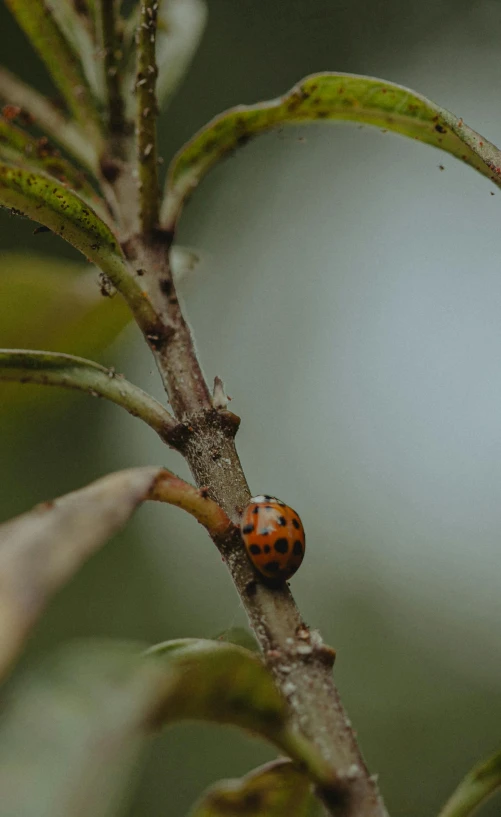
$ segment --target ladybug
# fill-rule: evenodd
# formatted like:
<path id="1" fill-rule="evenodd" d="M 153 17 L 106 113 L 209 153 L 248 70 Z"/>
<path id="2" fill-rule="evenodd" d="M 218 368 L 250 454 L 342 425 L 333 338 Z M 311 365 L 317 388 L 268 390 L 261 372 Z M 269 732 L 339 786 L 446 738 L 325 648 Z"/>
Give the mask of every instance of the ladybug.
<path id="1" fill-rule="evenodd" d="M 266 495 L 260 495 L 251 498 L 242 515 L 241 522 L 241 534 L 249 558 L 256 570 L 266 578 L 278 584 L 288 580 L 297 571 L 303 560 L 305 549 L 305 536 L 303 526 L 297 513 L 278 498 Z"/>

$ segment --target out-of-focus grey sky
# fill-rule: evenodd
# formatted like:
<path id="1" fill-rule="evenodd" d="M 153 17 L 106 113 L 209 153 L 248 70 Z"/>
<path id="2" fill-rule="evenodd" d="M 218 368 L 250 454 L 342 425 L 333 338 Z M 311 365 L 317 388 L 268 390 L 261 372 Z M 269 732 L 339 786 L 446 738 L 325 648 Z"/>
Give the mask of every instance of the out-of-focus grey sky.
<path id="1" fill-rule="evenodd" d="M 501 501 L 501 193 L 471 169 L 434 149 L 365 127 L 326 125 L 286 129 L 255 141 L 215 171 L 196 193 L 182 220 L 180 240 L 201 255 L 199 267 L 180 286 L 207 376 L 221 375 L 242 422 L 237 444 L 254 493 L 274 493 L 297 509 L 307 529 L 307 557 L 291 586 L 305 616 L 338 650 L 337 679 L 371 766 L 378 772 L 392 813 L 411 817 L 435 811 L 470 764 L 497 748 L 501 710 Z M 451 110 L 495 143 L 501 144 L 501 8 L 497 2 L 409 4 L 297 0 L 293 3 L 213 0 L 207 33 L 186 85 L 161 124 L 165 156 L 211 116 L 228 105 L 275 96 L 310 71 L 343 70 L 371 74 L 405 84 Z M 77 582 L 71 601 L 77 632 L 127 633 L 127 621 L 149 640 L 187 635 L 210 635 L 245 620 L 223 566 L 196 525 L 176 509 L 144 508 L 134 529 L 136 583 L 117 545 Z M 269 755 L 234 738 L 218 765 L 219 733 L 205 729 L 174 731 L 156 747 L 132 813 L 161 814 L 172 801 L 180 814 L 212 775 L 239 774 Z M 162 462 L 185 475 L 181 461 L 149 432 L 113 407 L 100 406 L 93 439 L 100 452 L 99 470 Z M 161 396 L 157 375 L 133 328 L 106 356 L 135 382 Z M 74 634 L 55 605 L 39 643 Z M 72 455 L 71 477 L 78 485 L 77 449 Z M 114 575 L 113 599 L 102 600 Z M 93 460 L 85 459 L 86 478 Z"/>

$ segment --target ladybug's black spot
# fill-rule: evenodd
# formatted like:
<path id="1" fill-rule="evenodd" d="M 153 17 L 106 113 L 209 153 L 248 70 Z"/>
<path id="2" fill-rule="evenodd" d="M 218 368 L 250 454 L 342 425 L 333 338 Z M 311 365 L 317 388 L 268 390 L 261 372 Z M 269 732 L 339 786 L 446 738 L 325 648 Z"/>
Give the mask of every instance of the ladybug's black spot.
<path id="1" fill-rule="evenodd" d="M 280 571 L 280 566 L 279 562 L 275 561 L 271 561 L 267 563 L 266 563 L 264 567 L 268 572 L 275 573 Z"/>
<path id="2" fill-rule="evenodd" d="M 268 501 L 269 501 L 274 498 L 268 495 L 264 495 L 264 499 Z"/>
<path id="3" fill-rule="evenodd" d="M 293 547 L 293 554 L 296 555 L 302 555 L 303 553 L 303 545 L 301 541 L 297 540 L 296 540 Z"/>
<path id="4" fill-rule="evenodd" d="M 249 552 L 256 555 L 261 553 L 261 549 L 259 545 L 255 544 L 253 544 L 249 546 Z"/>
<path id="5" fill-rule="evenodd" d="M 284 554 L 288 552 L 289 546 L 288 540 L 285 538 L 281 538 L 277 539 L 274 545 L 275 550 L 280 553 Z"/>
<path id="6" fill-rule="evenodd" d="M 293 526 L 297 529 L 301 528 L 300 527 L 300 524 L 298 519 L 297 518 L 293 518 L 292 521 Z"/>
<path id="7" fill-rule="evenodd" d="M 264 553 L 268 553 L 272 550 L 271 549 L 270 545 L 265 545 L 263 549 L 264 551 Z"/>
<path id="8" fill-rule="evenodd" d="M 285 526 L 286 524 L 286 519 L 284 516 L 280 516 L 278 519 L 278 524 L 281 526 Z"/>
<path id="9" fill-rule="evenodd" d="M 254 530 L 254 525 L 251 523 L 250 523 L 243 526 L 242 531 L 244 534 L 248 534 L 253 532 Z"/>
<path id="10" fill-rule="evenodd" d="M 259 505 L 258 505 L 253 509 L 252 513 L 254 514 L 258 514 L 260 509 Z"/>

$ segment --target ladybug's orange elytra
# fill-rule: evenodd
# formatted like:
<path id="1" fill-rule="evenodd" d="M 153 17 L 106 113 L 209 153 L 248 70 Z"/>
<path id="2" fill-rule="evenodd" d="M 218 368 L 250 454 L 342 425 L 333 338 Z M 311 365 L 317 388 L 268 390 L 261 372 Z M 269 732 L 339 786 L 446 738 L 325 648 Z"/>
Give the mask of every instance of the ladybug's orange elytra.
<path id="1" fill-rule="evenodd" d="M 252 497 L 241 516 L 241 534 L 249 558 L 256 569 L 264 577 L 277 583 L 285 581 L 292 577 L 302 563 L 305 550 L 305 536 L 303 526 L 297 513 L 279 499 L 266 495 Z"/>

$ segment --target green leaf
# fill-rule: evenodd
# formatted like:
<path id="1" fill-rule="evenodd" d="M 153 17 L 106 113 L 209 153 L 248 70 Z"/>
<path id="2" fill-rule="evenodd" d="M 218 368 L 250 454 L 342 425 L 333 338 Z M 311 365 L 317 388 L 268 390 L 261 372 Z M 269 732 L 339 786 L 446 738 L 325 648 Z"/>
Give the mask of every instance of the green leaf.
<path id="1" fill-rule="evenodd" d="M 165 724 L 188 718 L 244 727 L 280 743 L 295 745 L 293 736 L 289 737 L 285 706 L 264 666 L 252 655 L 237 647 L 192 639 L 168 643 L 144 656 L 139 655 L 139 646 L 103 642 L 74 645 L 64 648 L 50 661 L 19 685 L 4 712 L 0 730 L 0 817 L 81 817 L 82 813 L 98 817 L 115 813 L 123 788 L 128 785 L 144 737 Z M 299 793 L 299 783 L 294 775 L 294 785 Z"/>
<path id="2" fill-rule="evenodd" d="M 180 639 L 160 644 L 150 649 L 147 654 L 171 661 L 172 677 L 169 708 L 161 714 L 161 721 L 168 724 L 171 720 L 186 719 L 207 720 L 220 723 L 235 725 L 257 733 L 284 749 L 288 741 L 287 708 L 271 677 L 259 658 L 245 649 L 232 644 L 199 639 Z"/>
<path id="3" fill-rule="evenodd" d="M 46 133 L 87 168 L 96 175 L 98 171 L 98 157 L 96 148 L 75 123 L 71 121 L 53 104 L 44 96 L 4 68 L 0 66 L 0 100 L 5 104 L 21 108 L 22 112 L 42 131 Z"/>
<path id="4" fill-rule="evenodd" d="M 468 817 L 493 794 L 501 788 L 501 750 L 487 760 L 474 767 L 463 780 L 440 812 L 439 817 Z"/>
<path id="5" fill-rule="evenodd" d="M 81 489 L 54 500 L 38 505 L 30 511 L 0 525 L 0 665 L 0 677 L 4 676 L 20 652 L 25 641 L 54 593 L 68 581 L 85 561 L 124 526 L 136 508 L 143 502 L 163 471 L 157 467 L 131 469 L 111 474 Z"/>
<path id="6" fill-rule="evenodd" d="M 88 83 L 78 56 L 61 30 L 51 12 L 49 4 L 43 0 L 6 0 L 6 4 L 45 63 L 56 85 L 65 99 L 75 118 L 96 144 L 101 141 L 101 126 L 98 112 Z"/>
<path id="7" fill-rule="evenodd" d="M 268 764 L 239 779 L 223 781 L 211 787 L 203 796 L 190 813 L 190 817 L 307 817 L 311 814 L 313 797 L 309 779 L 287 760 L 278 760 Z"/>
<path id="8" fill-rule="evenodd" d="M 291 729 L 288 719 L 288 708 L 275 685 L 272 677 L 258 656 L 243 648 L 232 644 L 199 639 L 182 639 L 157 645 L 149 650 L 147 654 L 170 658 L 173 677 L 169 694 L 169 706 L 160 714 L 160 722 L 182 719 L 204 720 L 237 726 L 264 737 L 302 766 L 325 791 L 336 784 L 334 773 L 330 766 L 324 761 L 311 743 Z"/>
<path id="9" fill-rule="evenodd" d="M 130 304 L 140 325 L 155 325 L 156 317 L 153 308 L 127 267 L 118 242 L 108 226 L 79 196 L 48 176 L 27 171 L 22 168 L 0 162 L 0 204 L 12 210 L 15 214 L 24 215 L 42 224 L 69 242 L 100 268 Z"/>
<path id="10" fill-rule="evenodd" d="M 97 42 L 93 39 L 91 23 L 88 13 L 86 14 L 81 2 L 77 4 L 69 0 L 46 0 L 46 5 L 55 21 L 69 44 L 74 54 L 79 57 L 85 77 L 94 96 L 104 103 L 105 93 L 101 59 L 96 59 L 97 47 Z"/>
<path id="11" fill-rule="evenodd" d="M 48 142 L 46 138 L 36 139 L 14 124 L 12 120 L 0 115 L 0 158 L 33 170 L 41 169 L 47 174 L 67 184 L 92 206 L 96 209 L 100 209 L 104 214 L 104 204 L 86 178 L 85 174 L 60 155 L 58 151 Z"/>
<path id="12" fill-rule="evenodd" d="M 312 75 L 304 79 L 281 98 L 249 106 L 238 106 L 218 116 L 198 132 L 178 153 L 170 165 L 161 219 L 170 227 L 175 223 L 187 198 L 213 166 L 251 138 L 280 125 L 288 124 L 295 125 L 321 121 L 352 121 L 392 131 L 434 146 L 450 153 L 473 167 L 501 187 L 501 153 L 495 146 L 471 129 L 451 113 L 405 87 L 374 78 L 355 75 L 331 73 Z"/>
<path id="13" fill-rule="evenodd" d="M 10 381 L 58 386 L 84 391 L 94 397 L 103 397 L 121 406 L 134 416 L 138 416 L 158 433 L 162 440 L 167 441 L 170 435 L 177 426 L 177 422 L 158 401 L 110 369 L 88 360 L 70 355 L 39 351 L 4 349 L 0 349 L 0 381 Z"/>
<path id="14" fill-rule="evenodd" d="M 67 261 L 7 253 L 0 255 L 0 346 L 18 348 L 22 347 L 50 349 L 56 352 L 69 351 L 82 356 L 99 356 L 131 319 L 131 313 L 123 299 L 117 296 L 112 298 L 103 297 L 99 289 L 97 270 Z M 29 413 L 33 400 L 37 400 L 37 412 L 41 405 L 53 405 L 59 393 L 55 390 L 39 390 L 11 384 L 2 385 L 0 387 L 0 415 L 24 405 Z"/>

